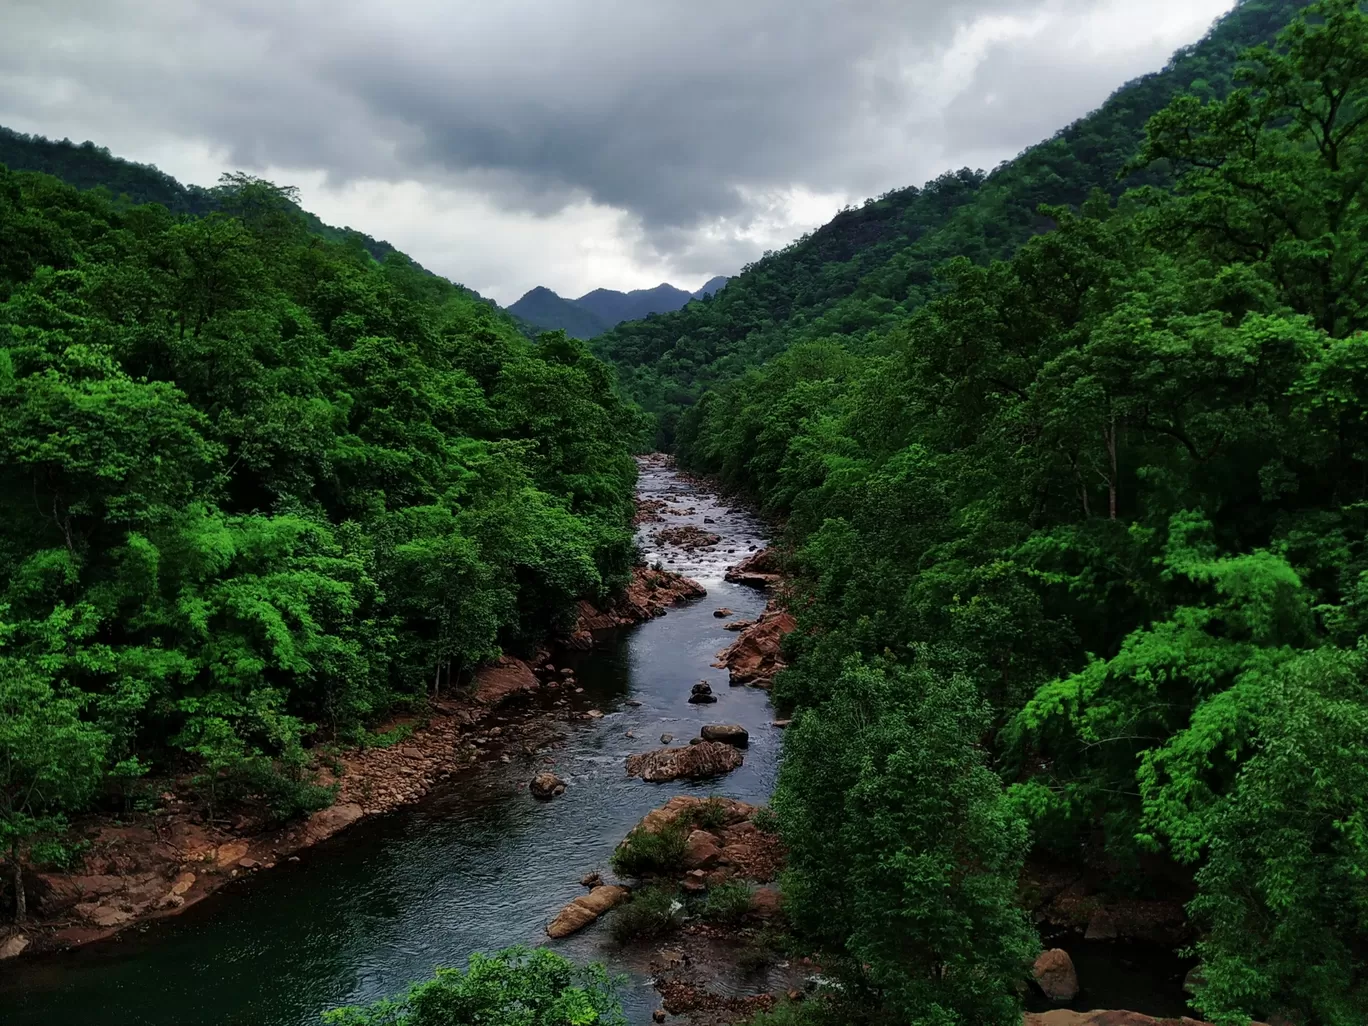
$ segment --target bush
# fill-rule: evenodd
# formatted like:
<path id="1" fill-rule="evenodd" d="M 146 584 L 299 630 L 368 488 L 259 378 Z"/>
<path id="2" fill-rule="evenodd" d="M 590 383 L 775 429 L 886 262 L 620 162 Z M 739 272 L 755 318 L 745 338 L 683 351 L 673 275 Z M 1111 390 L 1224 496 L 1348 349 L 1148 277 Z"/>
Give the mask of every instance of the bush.
<path id="1" fill-rule="evenodd" d="M 701 804 L 690 810 L 682 818 L 695 827 L 706 830 L 716 830 L 726 825 L 727 813 L 727 805 L 721 798 L 714 796 L 708 798 Z"/>
<path id="2" fill-rule="evenodd" d="M 739 881 L 727 881 L 709 890 L 701 913 L 703 918 L 710 922 L 732 925 L 740 923 L 746 916 L 751 906 L 752 896 L 751 889 Z"/>
<path id="3" fill-rule="evenodd" d="M 492 956 L 472 954 L 468 970 L 437 968 L 435 980 L 415 985 L 402 998 L 382 1000 L 366 1007 L 341 1008 L 323 1014 L 326 1026 L 451 1026 L 456 1023 L 480 1023 L 489 1026 L 563 1026 L 568 1022 L 585 1026 L 627 1026 L 617 995 L 618 981 L 609 978 L 601 965 L 594 964 L 582 969 L 548 949 L 509 948 Z"/>
<path id="4" fill-rule="evenodd" d="M 682 868 L 686 849 L 687 831 L 683 824 L 675 822 L 654 833 L 637 828 L 632 830 L 614 852 L 610 861 L 615 874 L 626 877 L 640 877 L 652 874 L 667 873 Z"/>
<path id="5" fill-rule="evenodd" d="M 778 816 L 768 807 L 761 807 L 751 818 L 752 823 L 759 831 L 770 834 L 779 834 Z"/>
<path id="6" fill-rule="evenodd" d="M 610 931 L 615 940 L 622 944 L 632 940 L 657 938 L 670 933 L 681 925 L 683 917 L 683 906 L 672 888 L 658 887 L 647 887 L 636 893 L 630 902 L 615 911 L 610 922 Z"/>

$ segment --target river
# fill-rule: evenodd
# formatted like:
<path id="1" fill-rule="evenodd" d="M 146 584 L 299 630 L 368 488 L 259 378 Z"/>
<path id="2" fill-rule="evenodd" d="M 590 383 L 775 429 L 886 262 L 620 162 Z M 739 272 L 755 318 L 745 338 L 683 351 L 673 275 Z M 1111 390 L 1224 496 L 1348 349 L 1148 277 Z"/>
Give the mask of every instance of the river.
<path id="1" fill-rule="evenodd" d="M 533 758 L 482 767 L 432 792 L 415 807 L 365 821 L 301 855 L 301 860 L 234 883 L 177 916 L 156 921 L 83 949 L 14 961 L 0 970 L 0 1025 L 19 1026 L 316 1026 L 322 1010 L 395 993 L 440 965 L 462 965 L 469 952 L 545 943 L 544 926 L 564 904 L 584 892 L 577 880 L 589 870 L 605 871 L 613 847 L 642 815 L 677 793 L 721 794 L 754 802 L 767 801 L 777 770 L 780 738 L 764 691 L 727 687 L 727 673 L 710 665 L 732 638 L 712 612 L 725 605 L 739 617 L 753 618 L 765 606 L 763 593 L 722 580 L 725 568 L 764 544 L 763 527 L 753 516 L 682 480 L 670 467 L 647 460 L 641 468 L 640 495 L 669 501 L 664 523 L 647 523 L 639 533 L 648 562 L 659 561 L 707 586 L 708 596 L 647 623 L 621 631 L 594 651 L 571 661 L 584 692 L 574 697 L 578 708 L 605 711 L 600 720 L 562 722 L 560 740 Z M 752 734 L 743 767 L 715 782 L 653 785 L 625 776 L 625 756 L 658 746 L 662 732 L 687 742 L 707 722 L 741 722 Z M 623 995 L 631 1023 L 645 1023 L 658 1002 L 644 974 L 643 955 L 614 946 L 601 923 L 552 946 L 576 961 L 600 960 L 629 979 Z M 714 550 L 661 550 L 649 537 L 662 526 L 692 524 L 722 537 Z M 548 804 L 530 798 L 525 783 L 548 759 L 569 789 Z M 690 686 L 707 679 L 720 699 L 713 705 L 688 705 Z"/>

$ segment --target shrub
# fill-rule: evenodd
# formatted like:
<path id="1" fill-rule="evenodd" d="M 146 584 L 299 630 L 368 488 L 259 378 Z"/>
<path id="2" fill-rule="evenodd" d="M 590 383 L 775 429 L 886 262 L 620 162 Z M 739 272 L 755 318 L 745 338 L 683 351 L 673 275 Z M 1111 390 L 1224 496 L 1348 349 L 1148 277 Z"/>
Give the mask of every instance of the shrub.
<path id="1" fill-rule="evenodd" d="M 660 887 L 647 887 L 634 894 L 631 901 L 616 910 L 610 922 L 610 931 L 616 942 L 625 943 L 631 940 L 656 938 L 672 932 L 681 925 L 683 918 L 683 907 L 672 888 Z"/>
<path id="2" fill-rule="evenodd" d="M 683 823 L 675 822 L 654 833 L 638 828 L 632 830 L 614 852 L 610 860 L 613 869 L 619 876 L 638 877 L 659 873 L 666 873 L 682 867 L 686 849 L 687 831 Z"/>
<path id="3" fill-rule="evenodd" d="M 731 925 L 739 923 L 745 918 L 751 906 L 752 894 L 750 888 L 738 881 L 728 881 L 710 889 L 701 913 L 704 919 L 712 922 Z"/>
<path id="4" fill-rule="evenodd" d="M 758 831 L 770 834 L 779 834 L 778 816 L 768 807 L 762 807 L 751 817 L 751 821 Z"/>
<path id="5" fill-rule="evenodd" d="M 695 827 L 706 830 L 716 830 L 726 825 L 727 813 L 727 805 L 721 798 L 714 796 L 708 798 L 702 803 L 687 812 L 682 818 Z"/>

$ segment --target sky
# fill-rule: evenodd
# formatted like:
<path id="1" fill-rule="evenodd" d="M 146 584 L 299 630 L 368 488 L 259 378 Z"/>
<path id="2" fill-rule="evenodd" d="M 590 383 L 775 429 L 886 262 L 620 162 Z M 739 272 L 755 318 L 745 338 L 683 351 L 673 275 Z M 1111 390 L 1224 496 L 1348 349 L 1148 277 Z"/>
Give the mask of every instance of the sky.
<path id="1" fill-rule="evenodd" d="M 0 125 L 53 138 L 90 139 L 123 157 L 152 164 L 188 183 L 212 185 L 223 170 L 244 170 L 300 189 L 303 205 L 324 219 L 389 241 L 429 268 L 507 305 L 538 284 L 572 298 L 597 287 L 632 289 L 668 282 L 693 290 L 715 274 L 727 274 L 829 220 L 841 207 L 966 166 L 989 169 L 1096 107 L 1127 79 L 1161 68 L 1174 50 L 1199 38 L 1234 0 L 0 0 Z"/>

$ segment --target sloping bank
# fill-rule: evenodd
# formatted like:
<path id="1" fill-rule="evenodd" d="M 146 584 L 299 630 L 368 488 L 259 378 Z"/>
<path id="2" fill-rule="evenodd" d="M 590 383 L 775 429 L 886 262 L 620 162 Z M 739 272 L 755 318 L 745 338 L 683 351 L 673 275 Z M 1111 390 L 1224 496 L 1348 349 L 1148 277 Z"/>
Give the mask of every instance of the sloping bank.
<path id="1" fill-rule="evenodd" d="M 420 800 L 436 785 L 483 762 L 508 761 L 511 752 L 547 739 L 549 721 L 574 685 L 572 672 L 555 666 L 556 652 L 592 649 L 596 634 L 656 617 L 672 604 L 706 594 L 698 583 L 673 573 L 638 567 L 626 593 L 602 611 L 582 601 L 574 631 L 529 661 L 509 656 L 479 670 L 469 692 L 433 702 L 426 714 L 393 720 L 382 733 L 402 739 L 388 746 L 352 750 L 321 769 L 320 782 L 338 786 L 336 802 L 303 821 L 271 827 L 243 812 L 227 825 L 205 824 L 191 799 L 172 790 L 162 793 L 159 809 L 121 822 L 103 816 L 82 821 L 77 830 L 89 845 L 79 867 L 68 873 L 27 873 L 25 883 L 33 915 L 21 930 L 0 937 L 0 959 L 92 942 L 144 921 L 178 913 L 243 874 L 264 871 L 364 819 Z"/>

